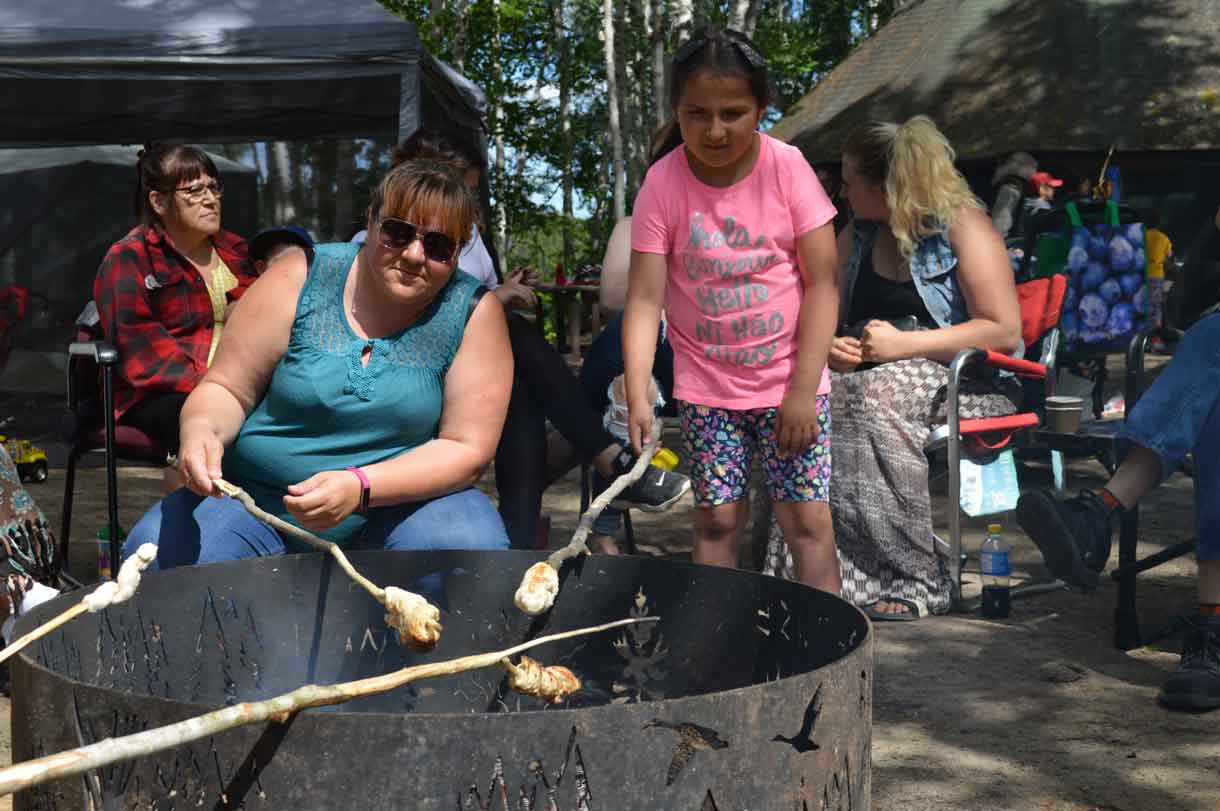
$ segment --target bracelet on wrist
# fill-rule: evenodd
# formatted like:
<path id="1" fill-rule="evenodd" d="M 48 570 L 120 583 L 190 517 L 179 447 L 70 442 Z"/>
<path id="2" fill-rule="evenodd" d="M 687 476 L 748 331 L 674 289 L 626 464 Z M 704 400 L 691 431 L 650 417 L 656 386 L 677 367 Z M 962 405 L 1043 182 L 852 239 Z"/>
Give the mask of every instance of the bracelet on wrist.
<path id="1" fill-rule="evenodd" d="M 364 471 L 357 467 L 349 467 L 344 469 L 351 472 L 359 479 L 361 486 L 361 494 L 359 504 L 355 510 L 356 513 L 362 514 L 366 513 L 369 507 L 371 492 L 371 486 L 370 481 Z"/>

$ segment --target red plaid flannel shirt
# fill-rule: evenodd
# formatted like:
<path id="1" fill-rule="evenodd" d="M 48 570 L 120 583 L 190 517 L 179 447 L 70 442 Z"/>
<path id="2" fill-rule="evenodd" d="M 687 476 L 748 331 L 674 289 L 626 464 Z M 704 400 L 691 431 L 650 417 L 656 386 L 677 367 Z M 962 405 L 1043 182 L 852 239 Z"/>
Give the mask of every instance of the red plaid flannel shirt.
<path id="1" fill-rule="evenodd" d="M 120 362 L 115 384 L 115 410 L 117 419 L 148 393 L 173 391 L 189 393 L 205 374 L 214 321 L 211 301 L 204 280 L 195 267 L 177 250 L 161 229 L 138 226 L 111 247 L 98 270 L 93 291 L 105 337 L 119 349 Z M 237 301 L 254 280 L 244 238 L 222 230 L 211 239 L 216 250 L 237 279 L 239 285 L 226 294 L 229 301 Z"/>

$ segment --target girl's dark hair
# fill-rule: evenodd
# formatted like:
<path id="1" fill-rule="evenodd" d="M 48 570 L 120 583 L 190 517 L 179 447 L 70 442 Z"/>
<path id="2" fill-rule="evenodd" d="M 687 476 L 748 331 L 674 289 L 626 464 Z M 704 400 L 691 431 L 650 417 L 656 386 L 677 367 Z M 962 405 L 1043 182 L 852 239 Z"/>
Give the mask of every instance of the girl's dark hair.
<path id="1" fill-rule="evenodd" d="M 740 76 L 745 79 L 759 107 L 765 110 L 772 103 L 773 95 L 769 81 L 766 60 L 750 38 L 737 30 L 708 27 L 701 33 L 694 35 L 678 48 L 670 62 L 670 78 L 669 97 L 670 107 L 675 108 L 678 104 L 684 87 L 691 77 L 700 70 L 710 68 L 715 74 Z"/>
<path id="2" fill-rule="evenodd" d="M 392 156 L 391 165 L 395 166 L 409 160 L 425 159 L 451 165 L 460 172 L 473 168 L 482 170 L 482 161 L 467 145 L 450 136 L 428 129 L 421 128 L 417 130 L 397 147 Z"/>
<path id="3" fill-rule="evenodd" d="M 219 174 L 213 161 L 203 150 L 193 146 L 150 143 L 139 151 L 136 165 L 137 179 L 134 198 L 134 213 L 144 227 L 150 227 L 163 224 L 160 218 L 149 201 L 149 192 L 155 190 L 173 198 L 174 190 L 181 185 L 206 175 L 219 180 Z"/>

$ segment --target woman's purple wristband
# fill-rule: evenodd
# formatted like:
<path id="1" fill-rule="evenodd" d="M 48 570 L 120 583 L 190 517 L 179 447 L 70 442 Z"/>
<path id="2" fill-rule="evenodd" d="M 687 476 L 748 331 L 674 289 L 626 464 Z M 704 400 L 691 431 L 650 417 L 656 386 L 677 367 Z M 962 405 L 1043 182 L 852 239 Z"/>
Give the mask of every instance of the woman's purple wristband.
<path id="1" fill-rule="evenodd" d="M 366 474 L 358 467 L 346 467 L 345 470 L 354 473 L 361 483 L 361 496 L 359 505 L 354 512 L 362 514 L 368 511 L 370 499 L 370 481 Z"/>

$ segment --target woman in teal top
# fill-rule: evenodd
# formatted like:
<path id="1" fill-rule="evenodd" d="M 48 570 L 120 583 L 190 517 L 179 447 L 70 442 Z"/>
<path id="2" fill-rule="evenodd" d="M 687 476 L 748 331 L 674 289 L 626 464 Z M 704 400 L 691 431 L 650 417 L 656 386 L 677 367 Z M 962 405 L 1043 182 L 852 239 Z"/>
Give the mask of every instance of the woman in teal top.
<path id="1" fill-rule="evenodd" d="M 181 467 L 189 486 L 167 497 L 135 525 L 124 550 L 128 554 L 144 542 L 160 543 L 157 565 L 165 567 L 298 551 L 302 548 L 253 518 L 234 500 L 209 498 L 212 480 L 221 476 L 245 488 L 265 510 L 347 546 L 394 549 L 507 547 L 508 541 L 497 511 L 484 494 L 470 486 L 495 453 L 511 387 L 512 362 L 501 305 L 470 277 L 456 270 L 456 250 L 475 223 L 476 205 L 461 179 L 438 163 L 414 162 L 395 167 L 380 184 L 370 205 L 367 242 L 319 246 L 311 265 L 299 249 L 282 253 L 247 292 L 248 302 L 234 311 L 210 371 L 186 401 L 181 418 Z"/>

